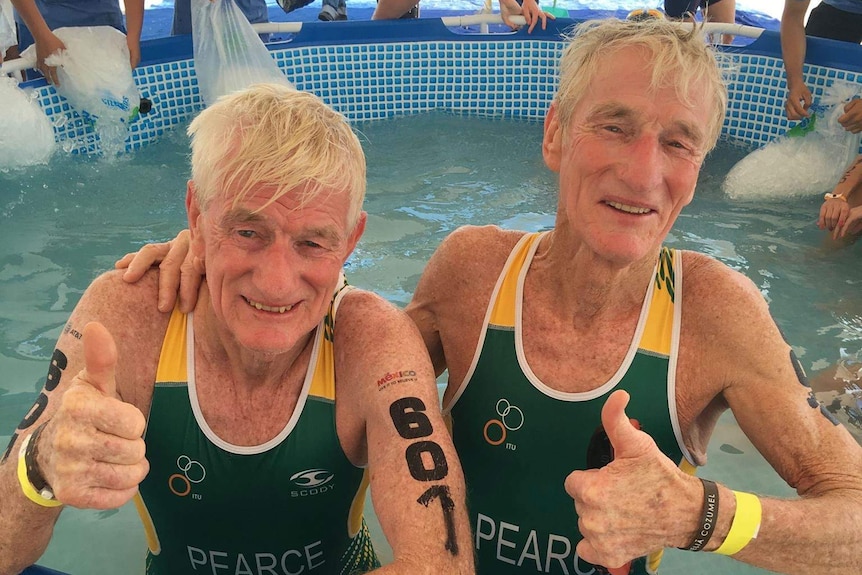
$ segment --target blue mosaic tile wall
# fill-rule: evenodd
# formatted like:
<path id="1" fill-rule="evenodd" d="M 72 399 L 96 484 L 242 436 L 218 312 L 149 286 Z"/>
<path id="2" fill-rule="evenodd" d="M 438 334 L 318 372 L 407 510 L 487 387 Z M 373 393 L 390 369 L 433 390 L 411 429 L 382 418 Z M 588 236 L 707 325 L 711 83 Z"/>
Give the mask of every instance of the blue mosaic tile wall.
<path id="1" fill-rule="evenodd" d="M 542 120 L 555 90 L 556 65 L 563 43 L 556 39 L 505 38 L 491 41 L 466 37 L 455 40 L 296 46 L 271 52 L 277 63 L 298 89 L 311 91 L 352 120 L 370 120 L 440 109 L 462 114 Z M 786 88 L 780 57 L 737 53 L 729 54 L 735 73 L 729 88 L 729 107 L 722 136 L 747 145 L 762 146 L 788 129 L 783 107 Z M 176 125 L 184 123 L 202 107 L 192 59 L 142 66 L 135 71 L 135 80 L 142 95 L 151 98 L 154 111 L 130 124 L 127 150 L 139 148 Z M 69 108 L 68 104 L 49 86 L 38 88 L 38 101 L 54 122 L 57 139 L 66 151 L 92 153 L 98 145 L 90 125 Z M 809 85 L 817 98 L 836 79 L 859 84 L 862 94 L 862 74 L 819 66 L 806 67 Z"/>

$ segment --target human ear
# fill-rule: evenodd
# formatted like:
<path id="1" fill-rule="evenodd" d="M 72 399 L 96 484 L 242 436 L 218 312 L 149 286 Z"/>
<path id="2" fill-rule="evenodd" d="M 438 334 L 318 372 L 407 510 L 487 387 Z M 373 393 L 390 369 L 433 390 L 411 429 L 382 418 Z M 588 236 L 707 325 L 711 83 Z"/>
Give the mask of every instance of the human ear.
<path id="1" fill-rule="evenodd" d="M 195 192 L 195 185 L 193 180 L 187 181 L 187 192 L 186 203 L 187 213 L 190 235 L 190 250 L 194 256 L 203 260 L 205 252 L 201 227 L 201 220 L 203 216 Z"/>
<path id="2" fill-rule="evenodd" d="M 545 118 L 544 125 L 544 131 L 542 151 L 545 164 L 553 171 L 559 173 L 560 169 L 562 152 L 562 129 L 559 122 L 559 116 L 557 112 L 556 103 L 552 103 Z"/>
<path id="3" fill-rule="evenodd" d="M 367 213 L 363 210 L 360 214 L 356 224 L 348 239 L 348 249 L 345 257 L 345 261 L 353 251 L 359 240 L 364 233 L 367 219 Z"/>

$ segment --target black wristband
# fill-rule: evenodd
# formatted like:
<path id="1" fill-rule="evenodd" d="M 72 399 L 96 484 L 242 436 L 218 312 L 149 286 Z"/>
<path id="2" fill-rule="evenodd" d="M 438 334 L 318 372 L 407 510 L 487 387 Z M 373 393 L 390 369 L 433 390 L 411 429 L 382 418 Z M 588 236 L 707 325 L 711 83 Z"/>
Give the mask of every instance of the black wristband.
<path id="1" fill-rule="evenodd" d="M 689 545 L 680 549 L 691 551 L 702 551 L 710 539 L 714 531 L 716 524 L 718 512 L 719 496 L 717 485 L 712 481 L 699 478 L 702 484 L 704 492 L 702 515 L 695 536 Z"/>
<path id="2" fill-rule="evenodd" d="M 51 489 L 40 470 L 37 462 L 38 448 L 38 440 L 42 431 L 47 423 L 43 423 L 31 434 L 24 457 L 27 475 L 28 479 L 38 493 L 44 492 L 51 493 Z"/>

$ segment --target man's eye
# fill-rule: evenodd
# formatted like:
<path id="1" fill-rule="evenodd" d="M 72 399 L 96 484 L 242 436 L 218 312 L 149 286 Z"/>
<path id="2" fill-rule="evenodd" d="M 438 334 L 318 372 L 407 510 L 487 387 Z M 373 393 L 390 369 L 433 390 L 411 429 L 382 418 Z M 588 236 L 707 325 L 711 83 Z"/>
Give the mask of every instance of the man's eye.
<path id="1" fill-rule="evenodd" d="M 255 232 L 252 230 L 238 230 L 237 233 L 240 237 L 247 238 L 252 238 L 255 236 Z"/>
<path id="2" fill-rule="evenodd" d="M 676 140 L 671 140 L 666 144 L 670 147 L 685 153 L 694 154 L 696 153 L 696 147 L 689 142 Z"/>
<path id="3" fill-rule="evenodd" d="M 610 125 L 604 127 L 605 130 L 614 133 L 622 133 L 622 129 L 618 126 L 614 125 Z"/>
<path id="4" fill-rule="evenodd" d="M 302 245 L 306 247 L 317 249 L 321 249 L 324 247 L 323 246 L 313 241 L 308 240 L 302 242 Z"/>

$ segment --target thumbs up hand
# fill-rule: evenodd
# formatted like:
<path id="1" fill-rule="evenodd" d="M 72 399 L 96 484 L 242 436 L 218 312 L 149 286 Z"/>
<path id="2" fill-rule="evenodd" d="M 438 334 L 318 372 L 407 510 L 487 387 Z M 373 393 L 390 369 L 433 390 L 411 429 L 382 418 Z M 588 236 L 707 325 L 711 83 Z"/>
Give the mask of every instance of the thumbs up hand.
<path id="1" fill-rule="evenodd" d="M 667 546 L 685 546 L 694 532 L 701 501 L 697 480 L 686 475 L 660 451 L 651 437 L 634 426 L 624 411 L 630 398 L 625 391 L 616 391 L 609 397 L 602 410 L 602 423 L 614 452 L 614 459 L 603 468 L 572 472 L 565 481 L 566 492 L 574 499 L 579 529 L 584 538 L 577 545 L 578 556 L 591 563 L 608 567 L 611 573 L 631 560 Z"/>
<path id="2" fill-rule="evenodd" d="M 58 411 L 45 427 L 39 439 L 38 465 L 45 479 L 52 488 L 57 499 L 65 504 L 81 508 L 110 509 L 121 506 L 134 496 L 138 486 L 149 470 L 142 436 L 145 426 L 145 418 L 138 408 L 119 399 L 116 389 L 115 372 L 117 357 L 116 345 L 110 333 L 99 323 L 91 322 L 83 329 L 83 341 L 85 368 L 74 378 L 70 387 L 62 397 Z"/>

